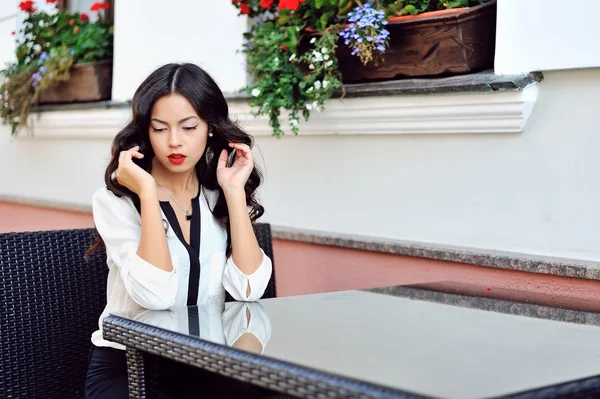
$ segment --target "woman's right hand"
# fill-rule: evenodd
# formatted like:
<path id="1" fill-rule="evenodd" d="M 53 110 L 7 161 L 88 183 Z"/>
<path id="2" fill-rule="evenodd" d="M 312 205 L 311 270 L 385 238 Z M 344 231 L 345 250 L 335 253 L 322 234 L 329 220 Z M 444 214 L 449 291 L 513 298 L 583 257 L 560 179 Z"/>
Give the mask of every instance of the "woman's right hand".
<path id="1" fill-rule="evenodd" d="M 126 151 L 121 151 L 119 157 L 118 167 L 116 171 L 116 177 L 118 182 L 139 196 L 141 195 L 142 191 L 149 189 L 155 189 L 155 180 L 149 173 L 133 162 L 133 158 L 142 159 L 145 155 L 139 152 L 139 146 L 136 146 Z"/>

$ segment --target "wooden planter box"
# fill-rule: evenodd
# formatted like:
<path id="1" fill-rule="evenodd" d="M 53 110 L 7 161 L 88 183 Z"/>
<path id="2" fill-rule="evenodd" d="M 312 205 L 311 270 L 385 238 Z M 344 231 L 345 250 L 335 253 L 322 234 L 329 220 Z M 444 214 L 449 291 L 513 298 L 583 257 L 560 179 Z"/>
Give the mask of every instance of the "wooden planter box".
<path id="1" fill-rule="evenodd" d="M 496 0 L 475 7 L 460 9 L 455 12 L 427 13 L 415 16 L 401 17 L 391 20 L 387 26 L 390 33 L 389 47 L 384 54 L 384 61 L 377 66 L 371 64 L 364 66 L 357 56 L 351 56 L 351 50 L 340 41 L 337 52 L 342 79 L 345 83 L 384 80 L 405 77 L 428 77 L 471 73 L 493 68 L 495 51 L 496 13 Z"/>
<path id="2" fill-rule="evenodd" d="M 109 100 L 111 98 L 112 80 L 112 60 L 98 61 L 100 62 L 73 65 L 70 72 L 70 79 L 51 90 L 40 92 L 39 104 L 74 103 Z"/>

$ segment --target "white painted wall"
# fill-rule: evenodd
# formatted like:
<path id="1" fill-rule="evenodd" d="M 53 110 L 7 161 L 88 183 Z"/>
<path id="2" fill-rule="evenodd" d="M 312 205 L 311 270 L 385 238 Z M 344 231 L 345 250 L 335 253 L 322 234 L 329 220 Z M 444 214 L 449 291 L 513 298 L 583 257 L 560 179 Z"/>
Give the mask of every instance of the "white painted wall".
<path id="1" fill-rule="evenodd" d="M 277 225 L 455 245 L 600 260 L 597 229 L 600 224 L 600 159 L 597 155 L 600 139 L 597 117 L 597 98 L 600 91 L 600 69 L 549 72 L 540 86 L 538 100 L 524 132 L 519 134 L 429 135 L 286 136 L 282 139 L 258 136 L 258 160 L 266 165 L 266 181 L 261 196 L 267 211 L 264 220 Z M 102 182 L 102 175 L 109 152 L 110 140 L 10 140 L 6 128 L 0 131 L 0 197 L 20 197 L 89 207 L 91 194 Z"/>
<path id="2" fill-rule="evenodd" d="M 235 9 L 229 1 L 201 0 L 171 0 L 163 7 L 155 6 L 160 2 L 155 2 L 151 5 L 145 0 L 115 1 L 115 41 L 113 91 L 113 100 L 120 101 L 131 99 L 135 90 L 150 72 L 163 64 L 171 62 L 193 62 L 204 68 L 217 82 L 223 91 L 232 92 L 244 86 L 246 82 L 242 56 L 235 51 L 242 47 L 242 36 L 247 24 L 246 19 L 238 17 Z"/>
<path id="3" fill-rule="evenodd" d="M 600 66 L 600 25 L 597 17 L 600 13 L 600 2 L 596 0 L 563 1 L 559 0 L 498 0 L 497 34 L 495 68 L 497 74 L 508 74 L 542 70 L 552 70 Z"/>
<path id="4" fill-rule="evenodd" d="M 7 63 L 14 60 L 15 41 L 15 37 L 11 35 L 11 32 L 15 30 L 17 25 L 17 0 L 4 0 L 0 2 L 0 69 L 4 68 Z"/>
<path id="5" fill-rule="evenodd" d="M 600 68 L 565 72 L 548 72 L 540 87 L 538 101 L 524 133 L 511 135 L 431 135 L 288 137 L 282 139 L 259 137 L 258 142 L 267 165 L 265 190 L 263 196 L 269 222 L 279 225 L 447 244 L 600 260 L 597 229 L 600 224 L 600 159 L 597 155 L 600 144 L 600 132 L 597 121 L 600 86 Z"/>

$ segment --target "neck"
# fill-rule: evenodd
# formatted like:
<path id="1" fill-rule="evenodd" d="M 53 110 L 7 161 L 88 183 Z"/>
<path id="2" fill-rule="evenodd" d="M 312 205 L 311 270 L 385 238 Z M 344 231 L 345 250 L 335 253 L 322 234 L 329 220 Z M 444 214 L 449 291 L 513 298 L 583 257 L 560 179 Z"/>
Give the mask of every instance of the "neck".
<path id="1" fill-rule="evenodd" d="M 179 195 L 185 193 L 189 193 L 198 187 L 198 181 L 194 168 L 190 171 L 179 173 L 173 173 L 165 169 L 157 162 L 153 162 L 153 166 L 151 174 L 158 183 L 165 188 L 170 191 L 172 195 Z"/>

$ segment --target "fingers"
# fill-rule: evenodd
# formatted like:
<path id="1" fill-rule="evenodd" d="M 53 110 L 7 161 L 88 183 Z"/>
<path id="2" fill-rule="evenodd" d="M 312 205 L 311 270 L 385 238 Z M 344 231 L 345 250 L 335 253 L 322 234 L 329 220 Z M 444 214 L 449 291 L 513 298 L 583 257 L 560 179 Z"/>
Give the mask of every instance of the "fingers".
<path id="1" fill-rule="evenodd" d="M 252 159 L 252 151 L 250 147 L 246 144 L 240 143 L 229 143 L 229 146 L 236 149 L 239 155 L 236 156 L 237 159 L 241 156 L 248 159 Z"/>
<path id="2" fill-rule="evenodd" d="M 123 164 L 125 162 L 134 158 L 140 159 L 144 158 L 144 154 L 140 153 L 139 150 L 140 146 L 135 146 L 128 150 L 122 151 L 121 151 L 119 155 L 119 164 Z"/>
<path id="3" fill-rule="evenodd" d="M 225 149 L 224 148 L 221 152 L 219 157 L 218 160 L 217 168 L 225 168 L 228 156 L 227 150 Z"/>

